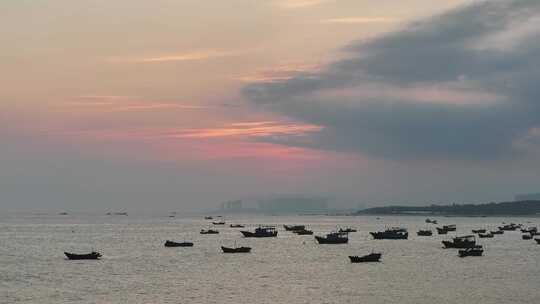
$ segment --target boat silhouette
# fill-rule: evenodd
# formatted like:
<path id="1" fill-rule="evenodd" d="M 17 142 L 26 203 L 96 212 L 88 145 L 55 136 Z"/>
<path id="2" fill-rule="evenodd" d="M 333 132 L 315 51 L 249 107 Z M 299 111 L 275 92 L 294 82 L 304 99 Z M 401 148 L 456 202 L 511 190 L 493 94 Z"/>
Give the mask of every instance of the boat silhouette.
<path id="1" fill-rule="evenodd" d="M 64 253 L 69 260 L 95 260 L 99 259 L 102 255 L 98 252 L 92 251 L 91 253 L 85 254 L 77 254 L 73 253 L 65 252 Z"/>

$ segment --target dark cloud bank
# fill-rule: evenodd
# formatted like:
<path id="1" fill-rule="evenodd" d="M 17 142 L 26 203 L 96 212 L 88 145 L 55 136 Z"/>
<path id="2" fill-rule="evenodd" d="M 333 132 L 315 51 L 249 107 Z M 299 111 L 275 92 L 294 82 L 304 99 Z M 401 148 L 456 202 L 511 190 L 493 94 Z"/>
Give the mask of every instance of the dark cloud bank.
<path id="1" fill-rule="evenodd" d="M 370 41 L 353 43 L 345 48 L 346 58 L 333 63 L 320 72 L 300 74 L 288 80 L 251 84 L 244 88 L 244 94 L 253 103 L 302 121 L 323 126 L 323 130 L 307 138 L 274 138 L 266 140 L 288 145 L 343 151 L 359 152 L 377 157 L 396 159 L 487 159 L 511 158 L 531 150 L 539 142 L 535 130 L 540 124 L 540 1 L 534 0 L 480 2 L 437 16 L 408 25 L 401 30 Z"/>

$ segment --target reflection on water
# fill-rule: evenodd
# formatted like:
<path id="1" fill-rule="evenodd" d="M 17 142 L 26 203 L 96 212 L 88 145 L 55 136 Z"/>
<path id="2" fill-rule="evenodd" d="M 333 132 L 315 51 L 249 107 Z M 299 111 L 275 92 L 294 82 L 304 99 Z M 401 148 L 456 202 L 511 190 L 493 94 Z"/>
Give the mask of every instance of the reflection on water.
<path id="1" fill-rule="evenodd" d="M 423 217 L 299 217 L 236 216 L 225 218 L 228 223 L 241 223 L 251 230 L 258 224 L 305 224 L 318 235 L 343 227 L 357 228 L 358 232 L 350 234 L 350 243 L 345 245 L 317 245 L 312 235 L 298 236 L 279 227 L 278 238 L 257 239 L 243 238 L 237 228 L 221 227 L 219 235 L 199 235 L 200 229 L 210 227 L 204 218 L 134 217 L 125 217 L 68 215 L 60 216 L 37 215 L 27 216 L 20 215 L 0 218 L 0 303 L 416 303 L 539 303 L 540 247 L 532 240 L 522 240 L 520 231 L 507 232 L 492 239 L 479 239 L 486 249 L 483 257 L 458 258 L 456 249 L 442 249 L 441 241 L 456 235 L 450 232 L 447 236 L 417 237 L 416 230 L 436 227 L 425 223 Z M 441 218 L 438 224 L 457 224 L 457 234 L 470 234 L 471 229 L 481 228 L 494 229 L 505 221 L 539 226 L 540 218 Z M 403 226 L 409 228 L 409 240 L 373 240 L 368 232 L 383 229 L 388 226 Z M 95 249 L 105 256 L 100 261 L 67 261 L 63 251 L 88 252 Z M 382 263 L 351 264 L 347 256 L 368 254 L 373 250 L 383 252 Z M 252 246 L 252 254 L 222 254 L 219 246 L 234 246 Z M 166 239 L 195 242 L 193 248 L 167 248 L 162 245 Z"/>

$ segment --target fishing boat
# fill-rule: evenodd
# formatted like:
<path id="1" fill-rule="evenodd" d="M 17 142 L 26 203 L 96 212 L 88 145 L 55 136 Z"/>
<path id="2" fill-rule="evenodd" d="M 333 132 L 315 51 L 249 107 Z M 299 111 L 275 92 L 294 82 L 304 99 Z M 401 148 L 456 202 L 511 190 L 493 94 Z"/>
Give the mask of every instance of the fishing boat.
<path id="1" fill-rule="evenodd" d="M 499 230 L 495 231 L 490 231 L 491 234 L 497 235 L 504 234 L 504 230 Z"/>
<path id="2" fill-rule="evenodd" d="M 454 237 L 451 241 L 445 240 L 442 241 L 443 244 L 445 248 L 466 248 L 475 247 L 476 245 L 476 240 L 474 236 L 475 235 L 468 235 L 464 236 Z"/>
<path id="3" fill-rule="evenodd" d="M 486 229 L 474 229 L 473 228 L 472 233 L 478 234 L 482 233 L 486 233 Z"/>
<path id="4" fill-rule="evenodd" d="M 436 227 L 436 229 L 439 235 L 444 235 L 448 233 L 448 230 L 447 230 L 443 228 Z"/>
<path id="5" fill-rule="evenodd" d="M 497 227 L 502 231 L 513 231 L 517 230 L 520 226 L 516 224 L 512 223 L 508 224 L 501 226 Z"/>
<path id="6" fill-rule="evenodd" d="M 202 229 L 200 232 L 200 234 L 219 234 L 219 231 L 217 230 L 207 229 L 209 230 Z"/>
<path id="7" fill-rule="evenodd" d="M 408 239 L 408 233 L 406 229 L 405 228 L 393 227 L 395 228 L 390 228 L 380 232 L 370 232 L 374 239 L 395 239 L 393 240 L 400 239 Z"/>
<path id="8" fill-rule="evenodd" d="M 478 234 L 479 238 L 493 238 L 494 236 L 494 234 L 490 232 L 486 233 L 480 233 Z"/>
<path id="9" fill-rule="evenodd" d="M 77 254 L 73 253 L 65 252 L 64 253 L 69 260 L 95 260 L 99 259 L 102 255 L 98 252 L 92 251 L 91 253 L 85 254 Z"/>
<path id="10" fill-rule="evenodd" d="M 437 220 L 432 220 L 428 218 L 425 220 L 426 223 L 437 224 Z"/>
<path id="11" fill-rule="evenodd" d="M 239 224 L 232 224 L 231 223 L 230 228 L 243 228 L 246 226 Z"/>
<path id="12" fill-rule="evenodd" d="M 348 227 L 344 229 L 340 228 L 339 231 L 340 232 L 344 233 L 348 233 L 357 232 L 357 229 L 352 228 Z"/>
<path id="13" fill-rule="evenodd" d="M 223 225 L 227 224 L 223 221 L 218 221 L 220 222 L 212 222 L 213 225 Z"/>
<path id="14" fill-rule="evenodd" d="M 524 240 L 528 240 L 532 239 L 532 235 L 530 234 L 524 233 L 526 234 L 522 234 L 522 239 Z"/>
<path id="15" fill-rule="evenodd" d="M 211 216 L 205 216 L 205 219 L 207 220 L 211 220 L 214 218 Z"/>
<path id="16" fill-rule="evenodd" d="M 348 234 L 346 233 L 336 232 L 332 232 L 324 236 L 315 236 L 315 238 L 319 244 L 344 244 L 348 243 Z"/>
<path id="17" fill-rule="evenodd" d="M 304 229 L 304 230 L 293 231 L 293 233 L 297 234 L 298 235 L 313 235 L 313 231 Z"/>
<path id="18" fill-rule="evenodd" d="M 458 255 L 461 257 L 472 256 L 482 256 L 482 255 L 484 251 L 481 246 L 479 247 L 474 247 L 463 249 L 458 251 Z"/>
<path id="19" fill-rule="evenodd" d="M 379 262 L 382 255 L 381 253 L 372 253 L 367 255 L 361 256 L 349 256 L 351 263 L 355 263 L 372 262 Z"/>
<path id="20" fill-rule="evenodd" d="M 540 239 L 535 239 L 535 241 L 538 243 L 536 244 L 540 244 Z"/>
<path id="21" fill-rule="evenodd" d="M 221 247 L 222 251 L 225 253 L 248 253 L 252 250 L 251 249 L 250 247 L 244 247 L 230 248 L 222 246 Z"/>
<path id="22" fill-rule="evenodd" d="M 164 245 L 166 247 L 193 247 L 194 244 L 191 242 L 176 242 L 167 240 Z"/>
<path id="23" fill-rule="evenodd" d="M 293 231 L 291 232 L 305 230 L 305 225 L 283 225 L 284 229 L 287 231 Z"/>
<path id="24" fill-rule="evenodd" d="M 431 230 L 420 230 L 417 232 L 417 236 L 432 236 L 432 234 L 433 234 Z"/>
<path id="25" fill-rule="evenodd" d="M 537 227 L 531 227 L 522 229 L 521 230 L 522 233 L 527 233 L 536 234 L 538 231 Z"/>
<path id="26" fill-rule="evenodd" d="M 253 237 L 257 238 L 270 237 L 277 237 L 278 231 L 272 226 L 262 226 L 257 228 L 256 228 L 254 232 L 248 231 L 240 231 L 243 235 L 245 237 Z"/>

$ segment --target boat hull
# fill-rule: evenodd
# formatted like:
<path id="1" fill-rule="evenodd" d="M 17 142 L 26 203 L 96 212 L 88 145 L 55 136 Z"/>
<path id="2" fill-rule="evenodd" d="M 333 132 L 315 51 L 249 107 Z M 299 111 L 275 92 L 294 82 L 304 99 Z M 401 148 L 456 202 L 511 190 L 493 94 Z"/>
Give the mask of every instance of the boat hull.
<path id="1" fill-rule="evenodd" d="M 481 249 L 475 249 L 473 250 L 459 250 L 458 253 L 460 257 L 473 256 L 482 256 L 483 254 L 483 250 Z"/>
<path id="2" fill-rule="evenodd" d="M 287 231 L 300 231 L 305 230 L 305 225 L 283 225 L 284 229 Z"/>
<path id="3" fill-rule="evenodd" d="M 495 236 L 491 233 L 483 234 L 482 233 L 478 235 L 480 239 L 481 238 L 492 238 Z"/>
<path id="4" fill-rule="evenodd" d="M 251 249 L 250 247 L 244 247 L 230 248 L 222 246 L 221 247 L 222 251 L 225 253 L 248 253 L 252 250 Z"/>
<path id="5" fill-rule="evenodd" d="M 348 243 L 348 238 L 328 238 L 319 236 L 315 236 L 315 238 L 319 244 L 344 244 Z"/>
<path id="6" fill-rule="evenodd" d="M 313 235 L 313 231 L 307 230 L 303 230 L 299 231 L 294 231 L 292 232 L 298 235 Z"/>
<path id="7" fill-rule="evenodd" d="M 241 231 L 244 237 L 255 238 L 275 237 L 277 237 L 277 231 L 274 231 L 261 233 L 246 231 Z"/>
<path id="8" fill-rule="evenodd" d="M 164 245 L 166 247 L 193 247 L 194 244 L 191 242 L 183 242 L 179 243 L 171 241 L 166 241 Z"/>
<path id="9" fill-rule="evenodd" d="M 209 230 L 205 231 L 201 231 L 200 234 L 219 234 L 219 231 Z"/>
<path id="10" fill-rule="evenodd" d="M 362 256 L 349 256 L 351 263 L 355 263 L 374 262 L 379 262 L 382 255 L 383 254 L 377 253 L 373 253 L 368 255 Z"/>
<path id="11" fill-rule="evenodd" d="M 87 254 L 77 254 L 65 252 L 64 253 L 69 260 L 98 260 L 101 256 L 101 254 L 96 252 L 94 252 Z"/>
<path id="12" fill-rule="evenodd" d="M 373 238 L 378 240 L 385 239 L 397 240 L 404 239 L 408 239 L 408 233 L 394 233 L 374 232 L 370 232 L 370 233 L 373 237 Z"/>
<path id="13" fill-rule="evenodd" d="M 476 243 L 472 242 L 461 243 L 457 243 L 450 241 L 442 241 L 443 244 L 445 248 L 455 248 L 462 249 L 469 248 L 473 248 L 477 247 Z"/>

